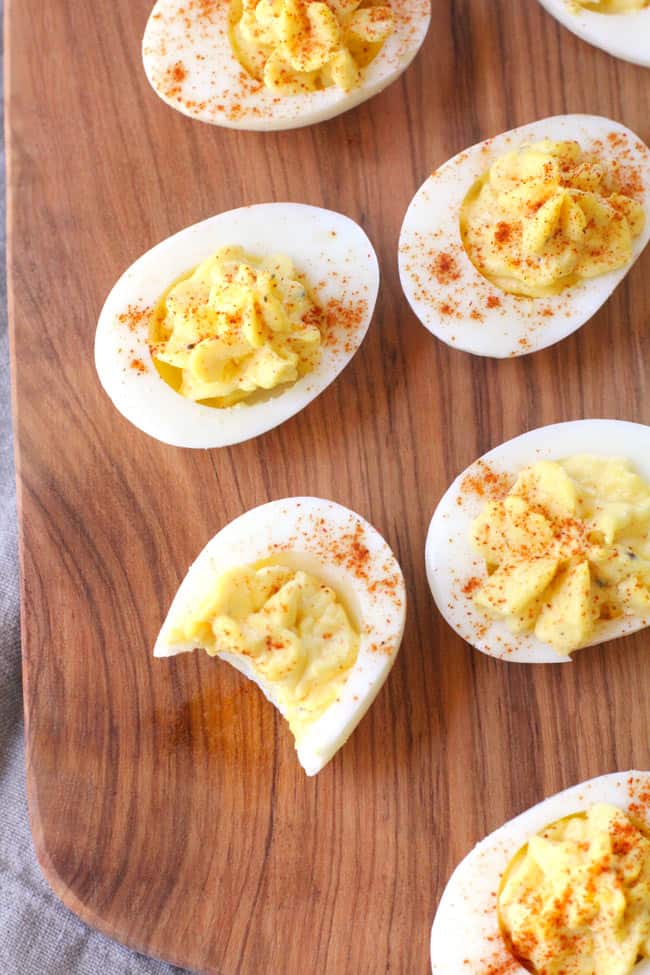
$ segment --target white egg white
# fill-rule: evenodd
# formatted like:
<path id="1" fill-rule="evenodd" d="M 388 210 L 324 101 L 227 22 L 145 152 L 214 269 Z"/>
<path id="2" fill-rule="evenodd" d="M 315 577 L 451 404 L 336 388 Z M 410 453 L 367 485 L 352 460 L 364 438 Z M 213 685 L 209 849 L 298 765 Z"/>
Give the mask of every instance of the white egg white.
<path id="1" fill-rule="evenodd" d="M 184 114 L 208 123 L 236 129 L 269 131 L 291 129 L 321 122 L 351 109 L 383 90 L 402 74 L 417 54 L 427 34 L 431 16 L 429 0 L 400 0 L 392 4 L 396 22 L 395 29 L 373 62 L 364 70 L 362 84 L 347 93 L 334 86 L 319 91 L 290 95 L 279 95 L 248 75 L 234 54 L 229 37 L 229 5 L 227 1 L 206 3 L 201 0 L 158 0 L 148 21 L 143 42 L 143 58 L 146 74 L 154 90 L 166 103 Z"/>
<path id="2" fill-rule="evenodd" d="M 493 449 L 469 467 L 455 480 L 440 502 L 431 521 L 426 542 L 425 558 L 428 581 L 437 607 L 450 626 L 465 640 L 483 653 L 509 662 L 524 663 L 568 663 L 572 658 L 559 655 L 552 647 L 539 641 L 533 634 L 512 634 L 504 621 L 492 619 L 472 602 L 472 580 L 487 578 L 485 562 L 472 546 L 470 536 L 472 522 L 484 509 L 487 498 L 476 492 L 475 485 L 485 483 L 486 470 L 498 475 L 512 475 L 512 484 L 521 469 L 540 460 L 561 460 L 580 453 L 629 460 L 645 480 L 650 482 L 650 427 L 616 420 L 585 419 L 545 427 L 528 432 Z M 637 631 L 649 625 L 650 620 L 633 615 L 600 623 L 590 645 L 596 645 Z"/>
<path id="3" fill-rule="evenodd" d="M 605 775 L 577 785 L 550 798 L 531 808 L 494 832 L 476 846 L 455 870 L 442 896 L 431 931 L 431 960 L 433 975 L 486 975 L 503 972 L 509 975 L 528 975 L 527 970 L 514 959 L 504 941 L 498 921 L 496 900 L 501 880 L 511 860 L 533 836 L 555 822 L 570 815 L 586 811 L 597 802 L 611 804 L 634 816 L 637 822 L 650 828 L 650 809 L 647 803 L 650 773 L 646 771 L 630 771 Z M 634 975 L 649 975 L 650 961 L 646 960 L 633 967 Z"/>
<path id="4" fill-rule="evenodd" d="M 235 567 L 249 565 L 270 557 L 292 568 L 313 574 L 332 587 L 343 600 L 361 637 L 358 656 L 339 697 L 309 728 L 296 746 L 299 760 L 308 776 L 317 774 L 348 739 L 374 700 L 393 666 L 402 640 L 406 611 L 406 593 L 401 569 L 387 543 L 371 525 L 354 512 L 336 503 L 317 498 L 297 497 L 272 502 L 247 512 L 223 528 L 205 547 L 190 568 L 175 597 L 154 648 L 155 657 L 165 657 L 197 649 L 195 644 L 170 645 L 169 630 L 209 593 L 219 575 Z M 273 687 L 257 676 L 246 660 L 236 655 L 224 654 L 220 656 L 259 686 L 269 700 L 280 710 Z M 356 544 L 368 549 L 368 556 L 359 567 Z"/>
<path id="5" fill-rule="evenodd" d="M 478 355 L 499 358 L 519 356 L 543 349 L 567 337 L 587 322 L 606 301 L 650 241 L 650 150 L 635 134 L 618 123 L 605 118 L 585 115 L 557 116 L 526 125 L 473 146 L 446 162 L 427 179 L 409 206 L 400 234 L 399 267 L 402 287 L 415 314 L 430 332 L 451 346 Z M 528 298 L 512 295 L 496 287 L 475 268 L 465 250 L 460 231 L 461 208 L 469 190 L 500 156 L 544 139 L 578 141 L 585 152 L 596 152 L 605 164 L 617 158 L 625 158 L 625 166 L 633 169 L 643 187 L 638 199 L 645 208 L 647 220 L 640 236 L 634 241 L 632 262 L 627 266 L 565 289 L 559 295 L 546 298 Z"/>
<path id="6" fill-rule="evenodd" d="M 584 8 L 571 0 L 539 0 L 543 7 L 564 26 L 583 40 L 618 58 L 646 67 L 650 67 L 650 6 L 638 11 L 619 14 L 606 14 Z"/>
<path id="7" fill-rule="evenodd" d="M 181 231 L 154 247 L 128 269 L 113 288 L 100 315 L 95 341 L 95 361 L 100 381 L 119 412 L 143 432 L 169 445 L 194 448 L 224 447 L 248 440 L 276 427 L 303 409 L 337 377 L 362 343 L 373 314 L 379 286 L 379 272 L 375 251 L 362 229 L 346 216 L 319 208 L 291 203 L 276 203 L 251 206 L 226 212 Z M 238 245 L 254 257 L 282 254 L 292 258 L 298 271 L 305 275 L 314 297 L 325 310 L 330 302 L 342 303 L 338 323 L 331 321 L 317 367 L 294 383 L 228 408 L 218 409 L 191 401 L 173 390 L 158 374 L 149 351 L 147 314 L 133 316 L 132 309 L 152 309 L 174 281 L 226 245 Z"/>

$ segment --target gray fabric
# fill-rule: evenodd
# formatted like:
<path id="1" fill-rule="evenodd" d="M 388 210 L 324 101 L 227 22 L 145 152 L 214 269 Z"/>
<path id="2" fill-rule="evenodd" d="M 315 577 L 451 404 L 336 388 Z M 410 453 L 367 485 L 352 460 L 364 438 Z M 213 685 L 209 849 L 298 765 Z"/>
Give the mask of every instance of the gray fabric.
<path id="1" fill-rule="evenodd" d="M 11 431 L 5 279 L 0 282 L 0 972 L 4 975 L 169 975 L 183 970 L 132 953 L 89 929 L 65 908 L 46 885 L 35 859 L 28 823 L 24 778 L 24 757 L 19 626 L 19 596 L 14 474 Z M 5 266 L 5 231 L 4 192 L 1 192 L 1 219 L 0 258 Z M 4 169 L 1 176 L 4 188 Z"/>

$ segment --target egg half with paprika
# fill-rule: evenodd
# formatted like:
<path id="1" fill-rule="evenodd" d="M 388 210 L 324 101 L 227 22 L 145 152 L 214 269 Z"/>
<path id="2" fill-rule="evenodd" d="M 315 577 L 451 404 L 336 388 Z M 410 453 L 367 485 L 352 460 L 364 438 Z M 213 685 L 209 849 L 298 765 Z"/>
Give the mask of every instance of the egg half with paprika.
<path id="1" fill-rule="evenodd" d="M 650 772 L 633 770 L 601 776 L 567 789 L 527 810 L 482 840 L 456 868 L 442 896 L 432 928 L 430 946 L 433 975 L 467 972 L 473 975 L 526 975 L 531 972 L 553 974 L 587 972 L 597 975 L 647 975 L 650 970 Z"/>
<path id="2" fill-rule="evenodd" d="M 152 87 L 167 104 L 190 117 L 221 126 L 251 130 L 283 130 L 319 123 L 359 105 L 394 82 L 410 64 L 424 41 L 430 21 L 430 0 L 237 0 L 158 0 L 148 21 L 143 42 L 144 67 Z"/>
<path id="3" fill-rule="evenodd" d="M 567 337 L 595 315 L 640 256 L 650 238 L 650 151 L 640 138 L 617 122 L 596 116 L 568 115 L 545 119 L 489 139 L 460 153 L 431 174 L 414 198 L 404 220 L 399 243 L 399 271 L 404 292 L 415 314 L 430 332 L 453 347 L 479 355 L 499 358 L 518 356 L 540 350 Z"/>
<path id="4" fill-rule="evenodd" d="M 222 529 L 207 545 L 190 568 L 173 601 L 154 648 L 155 657 L 168 657 L 198 649 L 229 663 L 257 685 L 288 722 L 300 762 L 308 776 L 318 773 L 348 739 L 378 694 L 393 665 L 402 640 L 406 611 L 406 595 L 402 572 L 387 543 L 367 521 L 341 505 L 320 498 L 298 497 L 275 501 L 249 511 Z"/>
<path id="5" fill-rule="evenodd" d="M 646 0 L 564 0 L 540 0 L 543 7 L 565 27 L 586 42 L 618 58 L 646 67 L 650 67 L 650 3 Z"/>
<path id="6" fill-rule="evenodd" d="M 119 412 L 140 430 L 169 445 L 197 448 L 223 447 L 245 441 L 268 431 L 303 409 L 336 378 L 362 343 L 374 311 L 380 277 L 375 251 L 361 227 L 345 216 L 315 207 L 289 203 L 254 205 L 224 213 L 186 229 L 157 245 L 127 269 L 110 294 L 99 317 L 95 346 L 95 361 L 100 381 Z"/>
<path id="7" fill-rule="evenodd" d="M 650 427 L 616 420 L 587 419 L 535 429 L 491 450 L 462 473 L 442 498 L 429 525 L 425 555 L 427 576 L 436 605 L 450 626 L 474 648 L 504 661 L 522 663 L 569 663 L 572 653 L 640 630 L 650 625 Z"/>

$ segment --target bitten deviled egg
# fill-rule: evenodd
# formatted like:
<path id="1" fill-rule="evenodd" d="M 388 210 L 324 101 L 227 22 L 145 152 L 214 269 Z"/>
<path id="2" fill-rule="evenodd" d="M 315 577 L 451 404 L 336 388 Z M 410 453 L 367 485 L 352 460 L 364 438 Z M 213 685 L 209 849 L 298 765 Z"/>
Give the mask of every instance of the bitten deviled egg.
<path id="1" fill-rule="evenodd" d="M 462 152 L 433 173 L 416 194 L 406 214 L 400 238 L 399 264 L 402 287 L 415 313 L 428 330 L 451 346 L 483 356 L 510 357 L 533 352 L 558 342 L 586 323 L 602 306 L 642 252 L 650 238 L 650 151 L 632 131 L 606 118 L 570 114 L 547 119 L 505 133 Z"/>
<path id="2" fill-rule="evenodd" d="M 618 58 L 646 67 L 650 67 L 650 0 L 540 0 L 545 9 L 562 24 L 583 40 Z"/>
<path id="3" fill-rule="evenodd" d="M 490 451 L 457 478 L 438 505 L 430 525 L 426 545 L 426 573 L 438 609 L 457 633 L 480 651 L 511 662 L 532 663 L 568 662 L 572 652 L 635 632 L 650 625 L 650 427 L 621 421 L 588 419 L 546 427 L 526 433 Z"/>
<path id="4" fill-rule="evenodd" d="M 117 409 L 139 429 L 169 445 L 198 448 L 220 447 L 238 443 L 268 431 L 303 409 L 337 377 L 361 344 L 373 314 L 380 278 L 374 248 L 361 228 L 345 216 L 311 206 L 279 203 L 251 206 L 221 214 L 178 233 L 150 250 L 126 271 L 108 297 L 99 320 L 94 350 L 98 377 Z"/>
<path id="5" fill-rule="evenodd" d="M 144 66 L 151 85 L 163 100 L 182 113 L 205 122 L 233 128 L 253 130 L 291 129 L 323 121 L 355 107 L 395 81 L 410 64 L 424 41 L 430 21 L 430 0 L 249 0 L 158 0 L 148 22 L 143 43 Z"/>
<path id="6" fill-rule="evenodd" d="M 488 836 L 461 862 L 449 881 L 438 908 L 431 932 L 431 955 L 433 975 L 568 975 L 647 975 L 650 971 L 650 772 L 630 771 L 601 776 L 566 790 L 533 807 Z"/>
<path id="7" fill-rule="evenodd" d="M 336 503 L 316 498 L 300 497 L 276 501 L 249 511 L 222 529 L 199 554 L 177 592 L 153 651 L 159 658 L 199 649 L 227 661 L 258 685 L 289 723 L 301 765 L 309 776 L 318 773 L 350 736 L 378 694 L 394 662 L 402 639 L 406 609 L 405 585 L 400 568 L 386 541 L 360 516 Z"/>

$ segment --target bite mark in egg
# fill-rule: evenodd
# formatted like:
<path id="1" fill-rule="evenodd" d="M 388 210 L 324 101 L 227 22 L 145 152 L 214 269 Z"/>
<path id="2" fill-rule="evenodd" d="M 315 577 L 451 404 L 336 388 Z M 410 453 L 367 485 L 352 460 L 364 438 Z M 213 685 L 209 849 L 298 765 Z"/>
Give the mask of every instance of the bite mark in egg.
<path id="1" fill-rule="evenodd" d="M 319 498 L 291 498 L 254 508 L 223 528 L 208 544 L 190 568 L 173 601 L 153 652 L 156 657 L 164 657 L 197 649 L 194 640 L 182 645 L 170 638 L 177 623 L 208 596 L 219 577 L 233 568 L 269 561 L 314 575 L 335 591 L 343 601 L 359 633 L 358 655 L 337 698 L 295 743 L 300 761 L 308 775 L 316 774 L 343 745 L 374 700 L 389 673 L 401 643 L 406 613 L 406 592 L 401 569 L 387 543 L 369 523 L 345 507 Z M 271 682 L 263 680 L 248 663 L 245 656 L 222 654 L 223 658 L 256 683 L 271 702 L 282 711 Z"/>

